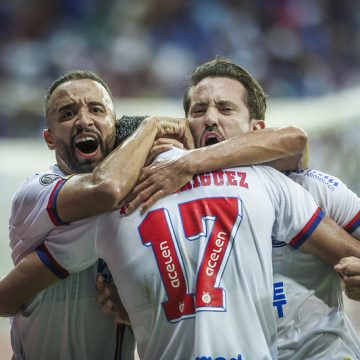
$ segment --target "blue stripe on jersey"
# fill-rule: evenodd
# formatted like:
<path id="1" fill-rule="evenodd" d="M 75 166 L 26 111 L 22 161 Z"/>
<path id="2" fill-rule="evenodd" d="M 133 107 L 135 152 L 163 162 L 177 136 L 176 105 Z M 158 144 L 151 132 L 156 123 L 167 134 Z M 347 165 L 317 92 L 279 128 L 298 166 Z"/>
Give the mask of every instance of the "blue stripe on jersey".
<path id="1" fill-rule="evenodd" d="M 354 217 L 344 228 L 347 232 L 351 233 L 355 231 L 360 225 L 360 209 L 357 214 Z"/>
<path id="2" fill-rule="evenodd" d="M 319 208 L 315 211 L 315 213 L 314 214 L 308 222 L 304 227 L 289 243 L 289 245 L 293 247 L 295 249 L 297 249 L 303 244 L 316 228 L 325 215 L 323 211 Z"/>
<path id="3" fill-rule="evenodd" d="M 38 256 L 45 266 L 51 271 L 59 278 L 61 279 L 65 279 L 69 275 L 68 271 L 63 268 L 60 264 L 58 264 L 44 244 L 41 244 L 36 250 Z"/>
<path id="4" fill-rule="evenodd" d="M 56 206 L 56 202 L 58 194 L 60 190 L 67 180 L 68 179 L 59 179 L 56 184 L 49 198 L 47 209 L 48 214 L 51 220 L 55 226 L 65 225 L 69 224 L 62 221 L 57 212 Z"/>

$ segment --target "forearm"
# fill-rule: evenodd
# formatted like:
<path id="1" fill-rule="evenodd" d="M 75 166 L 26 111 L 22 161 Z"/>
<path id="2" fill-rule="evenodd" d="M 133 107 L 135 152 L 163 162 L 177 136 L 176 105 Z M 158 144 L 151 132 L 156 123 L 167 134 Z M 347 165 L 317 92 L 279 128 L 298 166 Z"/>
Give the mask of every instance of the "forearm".
<path id="1" fill-rule="evenodd" d="M 119 203 L 127 194 L 135 184 L 156 136 L 158 131 L 155 119 L 146 119 L 133 134 L 121 146 L 117 148 L 109 155 L 94 169 L 92 173 L 86 174 L 76 175 L 69 179 L 60 192 L 57 201 L 57 210 L 60 217 L 64 222 L 70 222 L 98 214 L 105 211 L 111 210 L 117 207 Z"/>
<path id="2" fill-rule="evenodd" d="M 42 290 L 46 288 L 58 280 L 56 276 L 42 264 L 36 253 L 31 253 L 23 259 L 12 269 L 10 273 L 3 277 L 0 281 L 0 316 L 11 316 L 20 310 L 21 305 L 30 299 Z"/>
<path id="3" fill-rule="evenodd" d="M 220 143 L 211 146 L 193 150 L 184 156 L 184 166 L 188 166 L 194 174 L 209 171 L 221 169 L 229 167 L 241 166 L 264 163 L 288 157 L 292 157 L 300 159 L 307 143 L 307 134 L 300 129 L 291 126 L 284 128 L 271 128 L 262 130 L 258 130 L 236 136 Z M 288 166 L 293 167 L 293 159 Z"/>
<path id="4" fill-rule="evenodd" d="M 352 256 L 360 259 L 360 242 L 354 238 L 344 230 L 341 228 L 332 220 L 328 217 L 326 215 L 309 238 L 304 243 L 300 248 L 303 251 L 319 257 L 333 265 L 337 264 L 341 258 Z"/>

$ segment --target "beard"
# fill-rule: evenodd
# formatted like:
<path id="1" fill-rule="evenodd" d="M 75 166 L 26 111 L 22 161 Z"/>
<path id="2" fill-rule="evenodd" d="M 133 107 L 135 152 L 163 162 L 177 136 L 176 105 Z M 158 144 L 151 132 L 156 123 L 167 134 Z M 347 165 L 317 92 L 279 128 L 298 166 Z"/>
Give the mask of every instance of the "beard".
<path id="1" fill-rule="evenodd" d="M 110 147 L 111 143 L 111 139 L 103 139 L 99 134 L 99 133 L 91 129 L 86 129 L 86 133 L 92 133 L 97 136 L 101 157 L 97 156 L 96 158 L 83 158 L 79 160 L 76 154 L 75 140 L 76 136 L 85 129 L 78 129 L 72 137 L 70 145 L 59 139 L 58 138 L 57 145 L 58 152 L 61 156 L 62 160 L 66 165 L 70 171 L 70 173 L 87 173 L 92 171 L 100 161 L 101 161 L 111 152 L 112 148 Z"/>

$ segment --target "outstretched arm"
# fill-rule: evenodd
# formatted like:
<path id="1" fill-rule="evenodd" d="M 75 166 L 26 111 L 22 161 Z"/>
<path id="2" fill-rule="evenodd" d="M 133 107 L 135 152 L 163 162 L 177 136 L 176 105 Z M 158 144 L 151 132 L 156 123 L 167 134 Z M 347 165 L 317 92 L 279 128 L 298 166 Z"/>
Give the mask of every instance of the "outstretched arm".
<path id="1" fill-rule="evenodd" d="M 132 136 L 116 149 L 94 169 L 92 173 L 75 175 L 67 180 L 57 195 L 56 204 L 56 209 L 60 219 L 64 222 L 70 222 L 95 215 L 105 211 L 111 210 L 117 207 L 121 201 L 135 184 L 156 137 L 176 134 L 185 140 L 185 143 L 191 143 L 192 139 L 187 120 L 182 119 L 164 118 L 151 117 L 144 120 Z"/>
<path id="2" fill-rule="evenodd" d="M 281 128 L 270 128 L 242 134 L 211 146 L 191 150 L 178 159 L 165 162 L 154 163 L 143 170 L 139 183 L 135 188 L 127 208 L 129 214 L 141 205 L 141 212 L 145 211 L 161 198 L 178 190 L 196 174 L 231 167 L 263 163 L 268 163 L 279 170 L 290 170 L 296 168 L 305 150 L 307 142 L 307 134 L 302 130 L 293 126 Z"/>
<path id="3" fill-rule="evenodd" d="M 337 264 L 341 258 L 352 256 L 360 259 L 360 242 L 354 238 L 344 230 L 337 225 L 334 221 L 327 216 L 326 215 L 311 235 L 300 247 L 301 250 L 305 252 L 310 253 L 328 262 L 333 265 Z"/>
<path id="4" fill-rule="evenodd" d="M 59 280 L 41 261 L 36 253 L 37 252 L 32 252 L 22 259 L 10 272 L 0 280 L 0 316 L 11 316 L 20 310 L 21 305 L 41 291 Z"/>

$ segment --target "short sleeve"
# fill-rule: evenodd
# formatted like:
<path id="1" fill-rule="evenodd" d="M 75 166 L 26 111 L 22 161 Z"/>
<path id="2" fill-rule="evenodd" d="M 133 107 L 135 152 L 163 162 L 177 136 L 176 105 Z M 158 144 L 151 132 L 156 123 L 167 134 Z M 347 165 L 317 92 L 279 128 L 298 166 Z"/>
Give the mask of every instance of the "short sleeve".
<path id="1" fill-rule="evenodd" d="M 67 226 L 60 227 L 52 231 L 41 245 L 37 247 L 36 252 L 41 260 L 54 274 L 60 278 L 66 277 L 69 273 L 73 273 L 81 271 L 91 266 L 98 260 L 98 256 L 96 248 L 96 242 L 101 215 L 73 222 Z"/>
<path id="2" fill-rule="evenodd" d="M 56 200 L 60 189 L 68 179 L 57 174 L 51 173 L 34 175 L 27 179 L 20 188 L 13 198 L 11 215 L 9 223 L 10 246 L 13 250 L 12 255 L 14 263 L 18 262 L 24 254 L 34 250 L 43 240 L 51 230 L 60 225 L 64 224 L 59 217 L 56 211 Z"/>
<path id="3" fill-rule="evenodd" d="M 312 233 L 321 221 L 325 213 L 317 206 L 315 201 L 309 192 L 276 170 L 264 166 L 267 179 L 263 179 L 268 191 L 276 213 L 272 236 L 278 241 L 286 242 L 295 249 L 300 247 Z"/>
<path id="4" fill-rule="evenodd" d="M 353 236 L 358 239 L 360 239 L 360 198 L 353 192 L 338 178 L 328 174 L 319 171 L 317 170 L 309 169 L 296 173 L 290 173 L 289 176 L 292 180 L 298 183 L 310 192 L 319 206 L 323 209 L 326 214 Z"/>

